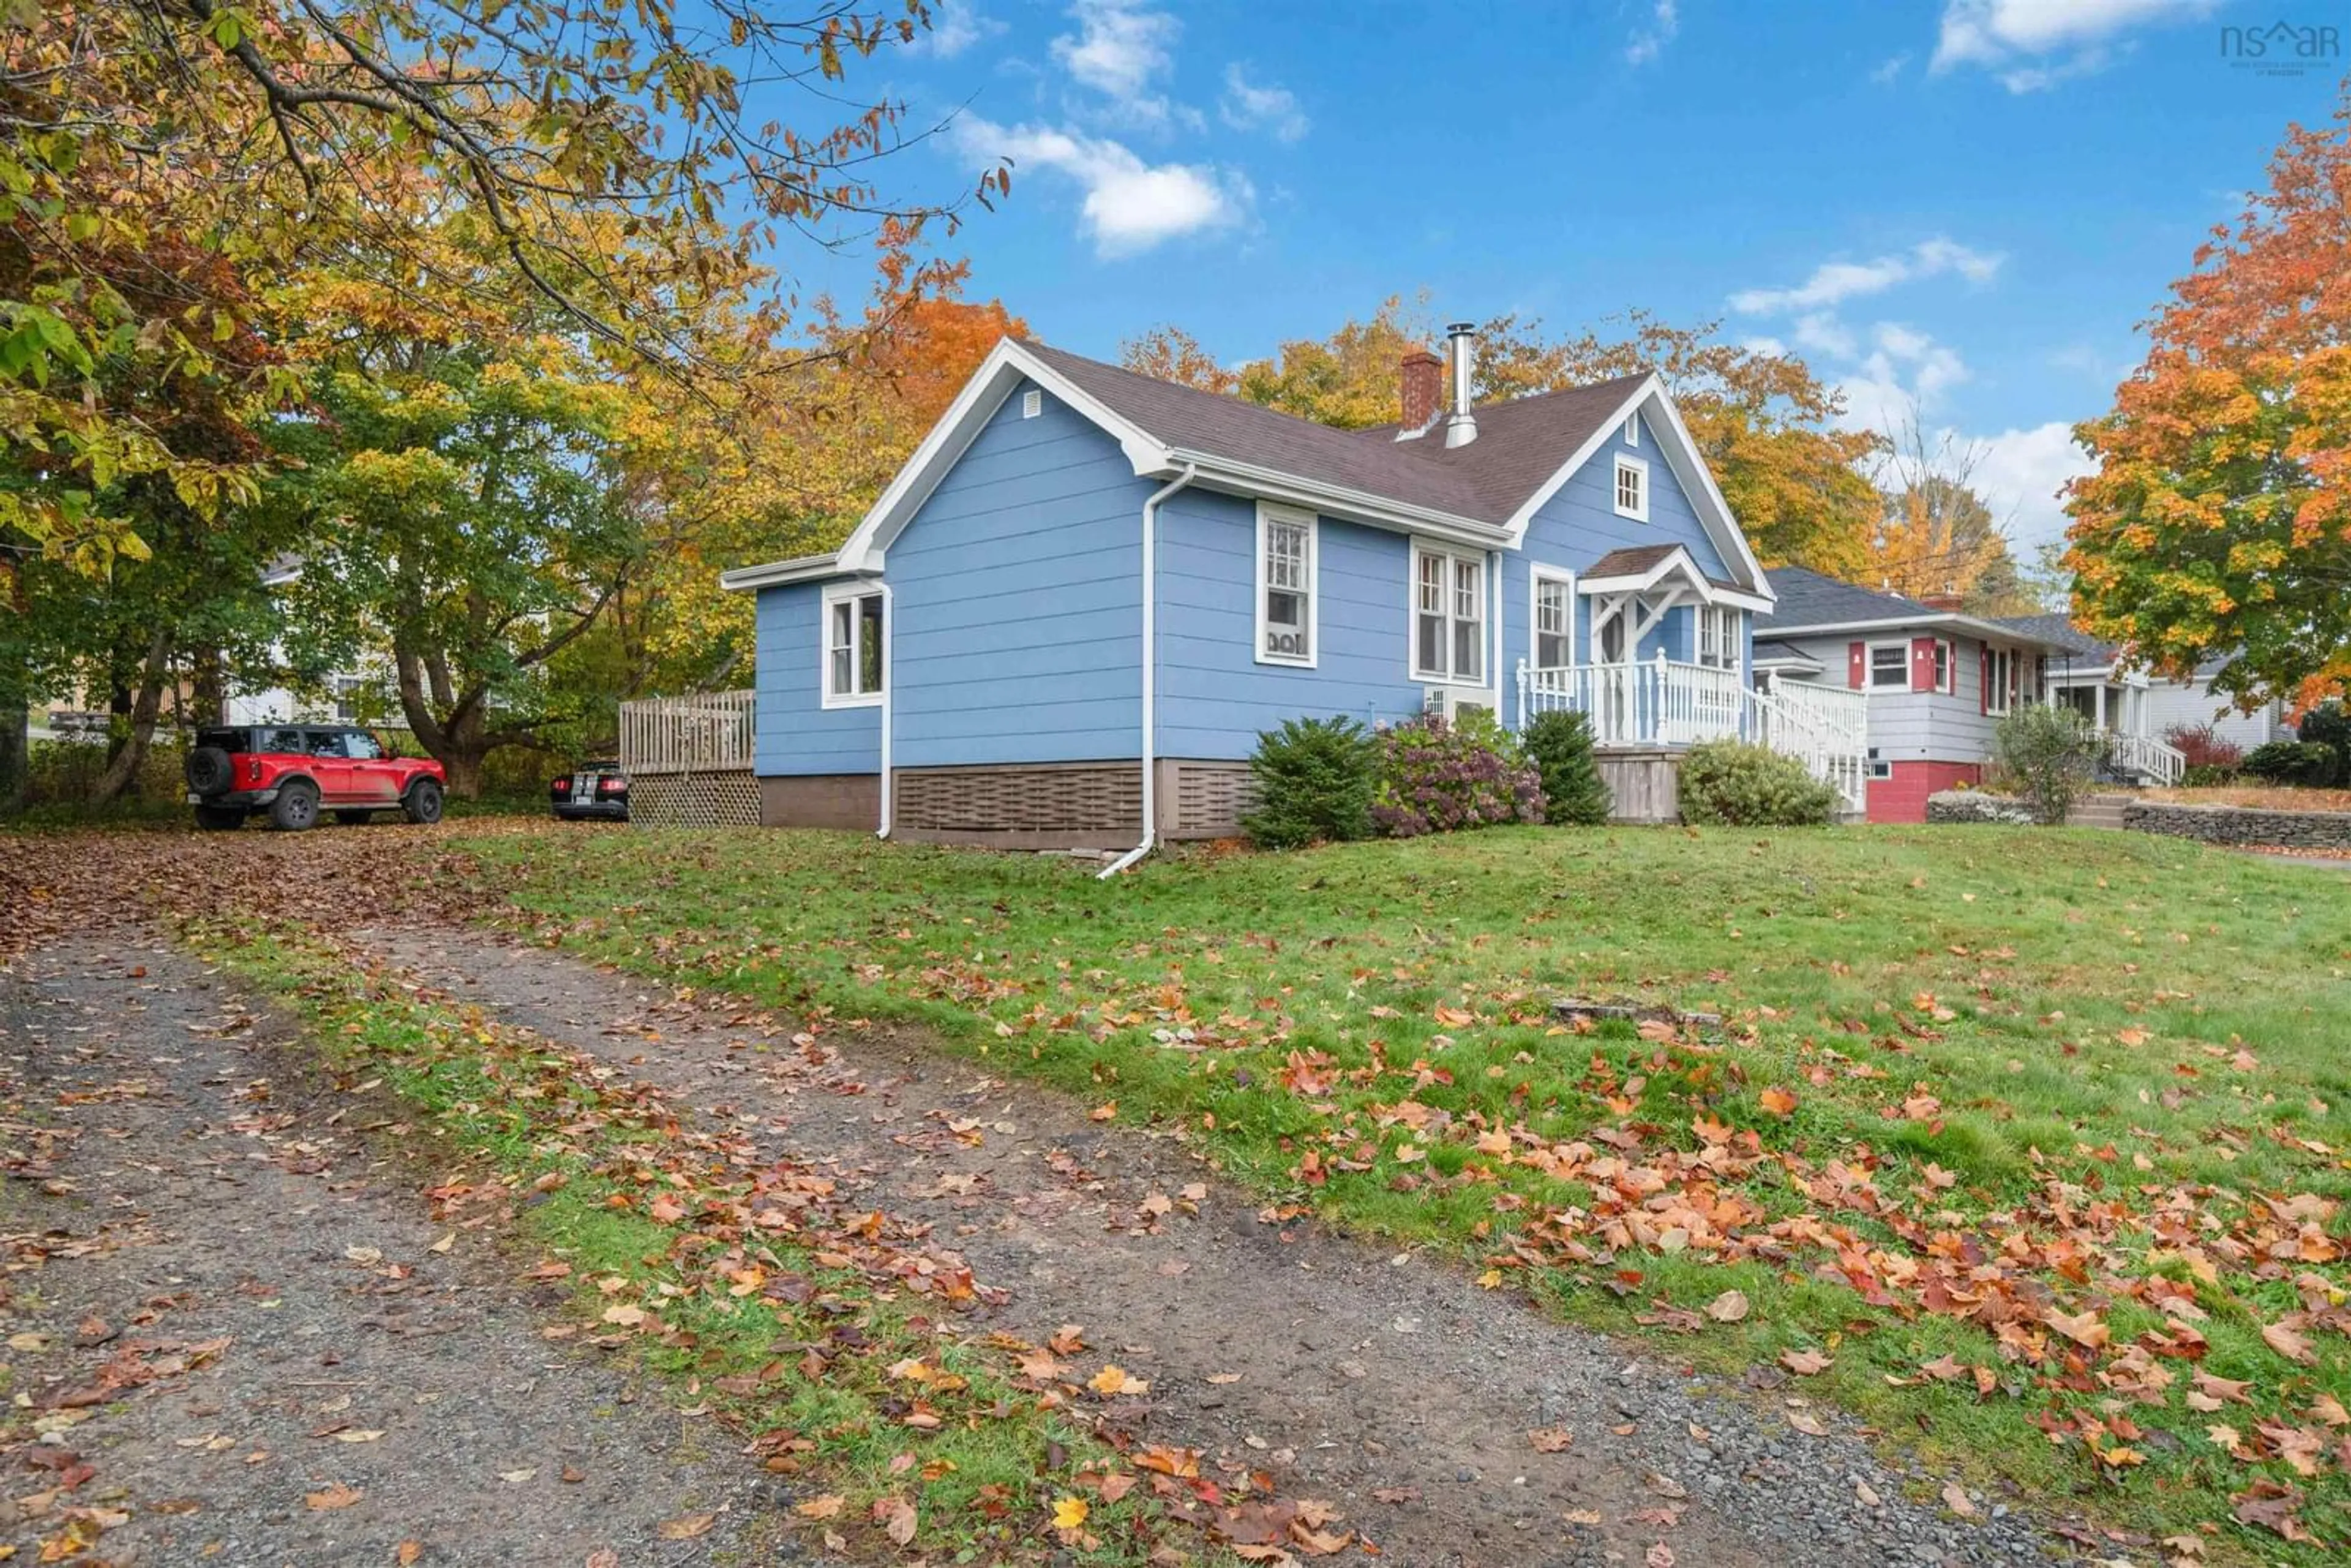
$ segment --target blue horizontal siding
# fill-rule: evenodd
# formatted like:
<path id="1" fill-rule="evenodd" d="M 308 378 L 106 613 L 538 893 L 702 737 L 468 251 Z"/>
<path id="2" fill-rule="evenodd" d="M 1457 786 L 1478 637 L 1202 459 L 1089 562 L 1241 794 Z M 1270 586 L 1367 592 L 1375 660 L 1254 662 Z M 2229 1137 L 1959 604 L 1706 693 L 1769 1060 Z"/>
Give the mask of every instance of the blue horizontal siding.
<path id="1" fill-rule="evenodd" d="M 1323 517 L 1318 526 L 1318 667 L 1310 669 L 1256 662 L 1256 513 L 1254 501 L 1207 491 L 1186 491 L 1162 507 L 1158 575 L 1158 750 L 1168 757 L 1235 759 L 1250 756 L 1259 734 L 1291 717 L 1352 716 L 1367 724 L 1409 716 L 1422 707 L 1422 685 L 1408 678 L 1408 541 L 1402 536 Z"/>
<path id="2" fill-rule="evenodd" d="M 1619 428 L 1531 518 L 1520 549 L 1505 555 L 1504 574 L 1505 682 L 1513 682 L 1520 661 L 1532 661 L 1531 609 L 1532 567 L 1536 564 L 1573 571 L 1577 580 L 1572 635 L 1576 663 L 1590 659 L 1589 602 L 1582 592 L 1582 581 L 1595 560 L 1614 549 L 1677 543 L 1687 546 L 1702 572 L 1727 580 L 1732 574 L 1660 447 L 1654 424 L 1644 419 L 1637 448 L 1627 444 Z M 1614 509 L 1614 456 L 1621 453 L 1645 460 L 1650 487 L 1648 521 L 1618 517 Z M 1674 611 L 1641 642 L 1636 656 L 1694 659 L 1694 613 L 1687 607 Z M 1504 706 L 1515 715 L 1513 699 Z"/>
<path id="3" fill-rule="evenodd" d="M 880 710 L 874 706 L 827 709 L 821 706 L 821 584 L 807 583 L 760 590 L 756 605 L 757 653 L 755 714 L 755 768 L 762 776 L 877 773 L 879 769 Z"/>
<path id="4" fill-rule="evenodd" d="M 1020 415 L 1022 387 L 1009 396 L 886 551 L 897 622 L 893 648 L 893 761 L 910 767 L 1116 759 L 1140 757 L 1140 508 L 1155 485 L 1137 477 L 1114 440 L 1048 394 L 1033 420 Z"/>

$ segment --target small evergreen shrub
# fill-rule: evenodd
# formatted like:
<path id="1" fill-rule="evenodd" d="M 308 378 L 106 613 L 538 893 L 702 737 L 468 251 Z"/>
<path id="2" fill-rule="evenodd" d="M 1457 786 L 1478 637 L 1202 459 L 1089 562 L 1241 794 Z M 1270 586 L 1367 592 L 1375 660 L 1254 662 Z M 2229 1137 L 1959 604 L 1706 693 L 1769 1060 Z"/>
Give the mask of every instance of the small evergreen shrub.
<path id="1" fill-rule="evenodd" d="M 1477 715 L 1453 726 L 1438 716 L 1423 716 L 1382 733 L 1371 817 L 1379 831 L 1392 837 L 1406 837 L 1513 822 L 1542 821 L 1544 802 L 1539 769 L 1522 756 L 1515 740 L 1489 715 Z"/>
<path id="2" fill-rule="evenodd" d="M 1341 841 L 1369 837 L 1377 744 L 1371 733 L 1353 718 L 1289 719 L 1279 729 L 1262 733 L 1249 766 L 1257 787 L 1257 802 L 1240 820 L 1243 830 L 1254 843 L 1266 848 L 1291 848 L 1318 841 Z"/>
<path id="3" fill-rule="evenodd" d="M 2091 725 L 2073 709 L 2034 703 L 2019 706 L 1999 721 L 1995 732 L 1995 755 L 1999 774 L 2029 805 L 2043 825 L 2062 824 L 2094 777 L 2104 744 Z"/>
<path id="4" fill-rule="evenodd" d="M 1554 710 L 1539 714 L 1526 726 L 1522 747 L 1538 770 L 1545 804 L 1543 820 L 1554 825 L 1599 825 L 1606 822 L 1612 804 L 1611 793 L 1597 769 L 1589 719 L 1583 713 Z"/>
<path id="5" fill-rule="evenodd" d="M 2227 787 L 2237 782 L 2242 771 L 2235 766 L 2191 766 L 2184 768 L 2180 780 L 2181 787 L 2193 789 Z"/>
<path id="6" fill-rule="evenodd" d="M 1799 759 L 1760 745 L 1720 739 L 1694 746 L 1683 757 L 1678 781 L 1680 812 L 1684 822 L 1699 825 L 1740 826 L 1814 826 L 1833 823 L 1841 800 L 1833 787 L 1813 777 Z"/>
<path id="7" fill-rule="evenodd" d="M 2280 740 L 2260 745 L 2243 758 L 2243 773 L 2271 784 L 2325 789 L 2336 776 L 2339 758 L 2332 747 L 2314 742 Z"/>
<path id="8" fill-rule="evenodd" d="M 2295 727 L 2300 743 L 2325 747 L 2333 753 L 2332 768 L 2319 787 L 2341 789 L 2351 786 L 2351 718 L 2340 704 L 2329 703 L 2305 714 Z"/>
<path id="9" fill-rule="evenodd" d="M 2212 725 L 2182 723 L 2170 727 L 2162 737 L 2165 742 L 2183 753 L 2186 768 L 2234 772 L 2243 761 L 2242 748 L 2219 736 Z"/>

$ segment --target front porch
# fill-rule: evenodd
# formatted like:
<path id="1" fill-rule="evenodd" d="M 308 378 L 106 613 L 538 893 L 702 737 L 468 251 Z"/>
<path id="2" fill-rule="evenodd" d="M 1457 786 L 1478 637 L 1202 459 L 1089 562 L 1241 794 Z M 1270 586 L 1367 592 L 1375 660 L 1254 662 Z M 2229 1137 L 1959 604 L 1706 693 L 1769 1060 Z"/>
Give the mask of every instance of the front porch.
<path id="1" fill-rule="evenodd" d="M 2184 753 L 2150 733 L 2149 681 L 2144 674 L 2098 671 L 2087 674 L 2054 674 L 2050 676 L 2047 695 L 2050 704 L 2073 710 L 2098 735 L 2103 747 L 2102 766 L 2112 782 L 2167 786 L 2179 784 L 2187 766 Z"/>
<path id="2" fill-rule="evenodd" d="M 1660 654 L 1654 659 L 1544 667 L 1521 664 L 1518 672 L 1520 723 L 1554 709 L 1583 713 L 1591 724 L 1603 770 L 1618 795 L 1620 819 L 1631 821 L 1672 821 L 1673 806 L 1667 775 L 1678 768 L 1678 752 L 1702 741 L 1733 739 L 1761 745 L 1798 758 L 1812 775 L 1834 788 L 1850 811 L 1858 815 L 1866 807 L 1866 699 L 1862 693 L 1785 682 L 1770 693 L 1753 690 L 1739 669 L 1672 660 Z"/>

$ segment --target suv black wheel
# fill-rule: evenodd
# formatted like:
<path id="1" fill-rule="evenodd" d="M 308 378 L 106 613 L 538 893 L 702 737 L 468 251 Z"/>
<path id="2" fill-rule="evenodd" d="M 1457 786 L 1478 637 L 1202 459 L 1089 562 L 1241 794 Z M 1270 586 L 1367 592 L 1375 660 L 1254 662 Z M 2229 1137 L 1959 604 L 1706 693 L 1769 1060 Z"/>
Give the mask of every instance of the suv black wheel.
<path id="1" fill-rule="evenodd" d="M 233 765 L 229 753 L 218 746 L 198 746 L 188 754 L 184 767 L 185 777 L 191 790 L 201 795 L 219 794 L 229 789 L 233 782 Z"/>
<path id="2" fill-rule="evenodd" d="M 442 818 L 444 804 L 444 791 L 440 783 L 429 778 L 416 779 L 402 800 L 402 809 L 408 821 L 427 826 L 436 822 Z"/>
<path id="3" fill-rule="evenodd" d="M 316 824 L 319 810 L 319 792 L 316 785 L 306 780 L 296 779 L 283 786 L 268 809 L 272 826 L 280 831 L 298 831 L 308 829 Z"/>
<path id="4" fill-rule="evenodd" d="M 243 825 L 246 813 L 242 808 L 210 805 L 199 805 L 194 808 L 195 820 L 200 829 L 213 831 L 238 830 Z"/>

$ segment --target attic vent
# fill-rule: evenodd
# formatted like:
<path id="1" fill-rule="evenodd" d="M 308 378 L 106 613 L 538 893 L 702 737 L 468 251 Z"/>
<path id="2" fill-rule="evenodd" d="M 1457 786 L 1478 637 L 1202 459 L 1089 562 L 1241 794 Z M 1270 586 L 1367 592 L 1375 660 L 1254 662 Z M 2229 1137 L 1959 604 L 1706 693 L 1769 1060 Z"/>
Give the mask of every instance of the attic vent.
<path id="1" fill-rule="evenodd" d="M 1041 391 L 1032 389 L 1023 393 L 1021 403 L 1021 417 L 1026 419 L 1038 417 L 1041 413 L 1042 399 Z"/>

